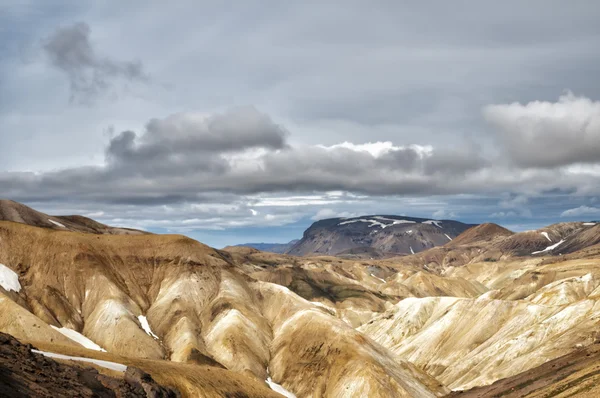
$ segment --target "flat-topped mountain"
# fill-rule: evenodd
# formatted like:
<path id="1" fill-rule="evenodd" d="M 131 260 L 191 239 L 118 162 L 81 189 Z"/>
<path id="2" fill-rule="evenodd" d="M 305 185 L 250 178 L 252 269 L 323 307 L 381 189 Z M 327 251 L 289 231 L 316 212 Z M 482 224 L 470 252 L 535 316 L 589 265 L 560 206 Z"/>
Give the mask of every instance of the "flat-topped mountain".
<path id="1" fill-rule="evenodd" d="M 286 253 L 294 255 L 323 254 L 334 255 L 354 255 L 365 252 L 368 257 L 382 257 L 401 254 L 413 254 L 437 246 L 444 245 L 460 234 L 474 225 L 452 220 L 439 220 L 389 215 L 371 215 L 352 218 L 336 218 L 321 220 L 314 223 L 305 232 L 303 238 Z"/>

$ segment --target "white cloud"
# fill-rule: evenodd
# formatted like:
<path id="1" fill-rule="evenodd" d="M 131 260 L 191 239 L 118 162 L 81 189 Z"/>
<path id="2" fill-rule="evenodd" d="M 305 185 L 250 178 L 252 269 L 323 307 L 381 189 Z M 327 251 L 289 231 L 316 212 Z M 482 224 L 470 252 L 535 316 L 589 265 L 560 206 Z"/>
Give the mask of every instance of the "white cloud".
<path id="1" fill-rule="evenodd" d="M 256 202 L 251 202 L 253 206 L 260 207 L 288 207 L 299 206 L 320 205 L 341 203 L 343 200 L 335 199 L 330 199 L 327 197 L 319 195 L 312 195 L 308 196 L 297 196 L 281 197 L 259 198 L 255 198 Z"/>
<path id="2" fill-rule="evenodd" d="M 500 211 L 502 212 L 497 212 L 490 214 L 490 217 L 493 218 L 504 218 L 517 217 L 518 215 L 516 212 L 512 211 Z"/>
<path id="3" fill-rule="evenodd" d="M 561 213 L 561 217 L 573 217 L 592 216 L 596 216 L 600 215 L 600 208 L 592 207 L 583 205 L 576 208 L 566 210 Z"/>
<path id="4" fill-rule="evenodd" d="M 323 208 L 318 211 L 315 215 L 310 218 L 316 221 L 324 219 L 333 218 L 349 218 L 358 216 L 360 214 L 353 212 L 341 211 L 337 211 L 333 209 L 329 208 Z"/>
<path id="5" fill-rule="evenodd" d="M 85 217 L 94 218 L 100 217 L 104 216 L 105 213 L 102 211 L 98 211 L 96 212 L 92 212 L 84 214 Z"/>
<path id="6" fill-rule="evenodd" d="M 432 154 L 433 148 L 432 146 L 413 145 L 407 146 L 395 146 L 391 141 L 379 142 L 372 142 L 361 144 L 356 144 L 346 141 L 342 143 L 329 146 L 318 145 L 318 147 L 328 150 L 334 150 L 342 148 L 357 152 L 365 152 L 376 158 L 388 153 L 408 149 L 412 150 L 419 154 L 421 158 Z"/>
<path id="7" fill-rule="evenodd" d="M 591 163 L 600 162 L 600 102 L 584 97 L 579 97 L 569 92 L 561 96 L 557 102 L 537 101 L 530 102 L 525 105 L 518 103 L 485 106 L 483 113 L 487 121 L 496 127 L 496 133 L 499 140 L 503 145 L 511 159 L 521 166 L 530 167 L 556 167 L 579 163 Z"/>
<path id="8" fill-rule="evenodd" d="M 458 217 L 457 213 L 453 211 L 449 211 L 445 209 L 440 209 L 432 213 L 432 217 L 436 219 L 454 219 Z"/>

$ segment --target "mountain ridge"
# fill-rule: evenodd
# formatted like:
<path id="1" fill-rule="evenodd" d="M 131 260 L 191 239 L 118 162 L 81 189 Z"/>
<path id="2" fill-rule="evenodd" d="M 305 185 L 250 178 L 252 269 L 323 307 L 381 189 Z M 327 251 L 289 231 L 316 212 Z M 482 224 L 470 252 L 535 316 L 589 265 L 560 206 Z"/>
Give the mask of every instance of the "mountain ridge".
<path id="1" fill-rule="evenodd" d="M 121 234 L 85 229 L 71 231 L 48 222 L 23 218 L 21 222 L 0 220 L 0 330 L 50 353 L 101 360 L 142 369 L 162 385 L 175 388 L 185 397 L 278 396 L 270 387 L 282 388 L 299 397 L 441 397 L 455 390 L 486 387 L 501 379 L 516 377 L 547 362 L 597 343 L 600 314 L 600 225 L 588 222 L 558 223 L 533 231 L 514 233 L 494 224 L 476 225 L 444 244 L 420 252 L 370 260 L 359 256 L 377 254 L 366 247 L 348 250 L 340 257 L 324 254 L 298 256 L 264 252 L 248 247 L 229 247 L 219 251 L 182 235 Z M 421 224 L 423 231 L 445 237 L 442 226 L 446 221 L 419 219 L 430 222 L 370 215 L 366 220 L 341 225 L 360 226 L 360 231 L 393 231 L 396 226 Z"/>
<path id="2" fill-rule="evenodd" d="M 269 243 L 265 242 L 255 243 L 247 243 L 232 245 L 238 247 L 248 247 L 263 251 L 282 254 L 286 253 L 289 249 L 299 241 L 299 239 L 294 239 L 286 243 Z M 227 247 L 223 248 L 226 249 Z"/>
<path id="3" fill-rule="evenodd" d="M 379 258 L 396 254 L 413 254 L 432 247 L 444 245 L 463 232 L 474 225 L 451 220 L 443 220 L 391 215 L 367 215 L 358 217 L 346 218 L 335 218 L 320 220 L 312 224 L 304 233 L 302 239 L 288 250 L 286 254 L 301 255 L 310 255 L 319 254 L 336 255 L 352 249 L 365 248 L 372 248 L 380 253 Z"/>
<path id="4" fill-rule="evenodd" d="M 66 231 L 81 232 L 96 234 L 130 235 L 148 234 L 148 232 L 129 228 L 113 227 L 103 224 L 84 216 L 78 215 L 56 216 L 49 215 L 35 210 L 28 206 L 11 200 L 0 199 L 0 221 L 6 221 L 29 225 L 43 228 Z"/>

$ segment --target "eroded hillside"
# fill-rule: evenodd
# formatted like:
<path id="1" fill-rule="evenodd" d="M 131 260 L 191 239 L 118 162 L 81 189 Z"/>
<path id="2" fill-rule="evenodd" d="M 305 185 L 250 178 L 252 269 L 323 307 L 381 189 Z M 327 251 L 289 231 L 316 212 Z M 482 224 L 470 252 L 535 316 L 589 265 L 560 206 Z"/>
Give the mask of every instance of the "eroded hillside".
<path id="1" fill-rule="evenodd" d="M 163 385 L 174 387 L 187 396 L 220 396 L 242 392 L 250 396 L 277 396 L 269 387 L 297 397 L 434 397 L 474 387 L 485 387 L 500 379 L 515 377 L 557 358 L 594 346 L 600 329 L 600 262 L 597 258 L 598 225 L 587 223 L 558 224 L 541 230 L 515 234 L 491 223 L 474 227 L 440 247 L 407 256 L 377 260 L 360 260 L 328 256 L 298 257 L 263 252 L 241 246 L 219 251 L 180 235 L 118 235 L 79 232 L 0 221 L 0 307 L 5 315 L 0 320 L 0 330 L 51 352 L 103 359 L 145 370 Z"/>
<path id="2" fill-rule="evenodd" d="M 418 368 L 399 360 L 390 352 L 362 335 L 326 306 L 310 302 L 282 286 L 252 278 L 236 265 L 231 256 L 184 237 L 147 235 L 129 236 L 97 235 L 50 230 L 12 223 L 0 223 L 0 262 L 17 274 L 20 288 L 9 291 L 3 287 L 0 295 L 5 312 L 13 314 L 2 330 L 25 340 L 76 346 L 84 337 L 111 354 L 129 358 L 143 358 L 181 363 L 220 366 L 261 383 L 268 379 L 301 396 L 351 396 L 355 394 L 373 396 L 440 396 L 449 391 Z M 373 312 L 384 311 L 385 296 L 379 294 Z"/>

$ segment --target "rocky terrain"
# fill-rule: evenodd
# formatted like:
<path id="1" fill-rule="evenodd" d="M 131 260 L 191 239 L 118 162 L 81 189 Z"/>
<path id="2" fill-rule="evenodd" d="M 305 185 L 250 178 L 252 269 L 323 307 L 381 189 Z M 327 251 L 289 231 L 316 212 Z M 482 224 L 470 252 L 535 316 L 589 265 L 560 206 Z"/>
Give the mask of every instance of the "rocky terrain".
<path id="1" fill-rule="evenodd" d="M 99 234 L 131 235 L 144 234 L 147 232 L 132 229 L 111 227 L 100 223 L 86 217 L 78 215 L 64 216 L 51 216 L 14 201 L 0 199 L 0 221 L 8 221 L 46 228 L 65 231 L 72 231 Z"/>
<path id="2" fill-rule="evenodd" d="M 23 345 L 13 337 L 0 332 L 0 397 L 48 397 L 97 397 L 104 398 L 137 397 L 176 398 L 181 396 L 178 391 L 158 385 L 151 376 L 137 368 L 131 367 L 126 370 L 122 377 L 114 377 L 101 373 L 93 367 L 81 366 L 82 362 L 63 360 L 59 362 L 34 349 L 31 345 Z"/>
<path id="3" fill-rule="evenodd" d="M 306 230 L 301 240 L 291 247 L 286 253 L 294 255 L 308 255 L 321 254 L 370 259 L 387 257 L 399 254 L 413 254 L 437 246 L 444 245 L 472 226 L 454 220 L 435 220 L 400 216 L 378 215 L 350 218 L 337 218 L 321 220 L 316 222 Z"/>
<path id="4" fill-rule="evenodd" d="M 495 397 L 518 398 L 567 397 L 594 398 L 600 396 L 600 345 L 597 343 L 585 348 L 579 348 L 571 353 L 548 362 L 512 377 L 500 380 L 488 386 L 475 388 L 465 391 L 457 391 L 450 394 L 447 398 L 474 398 Z"/>
<path id="5" fill-rule="evenodd" d="M 177 390 L 183 396 L 219 396 L 376 397 L 441 397 L 448 394 L 483 397 L 522 393 L 540 397 L 551 391 L 588 393 L 595 379 L 600 326 L 600 227 L 594 223 L 564 223 L 517 234 L 493 224 L 483 224 L 446 238 L 445 244 L 415 253 L 380 259 L 324 255 L 302 257 L 264 252 L 249 247 L 231 247 L 218 251 L 186 237 L 174 235 L 117 235 L 106 233 L 61 230 L 53 226 L 0 221 L 0 330 L 49 353 L 120 364 L 122 373 L 133 367 L 151 375 L 160 385 Z M 553 378 L 547 366 L 560 364 L 560 377 Z M 422 227 L 445 235 L 437 225 L 421 222 Z M 346 223 L 372 228 L 367 222 Z"/>

